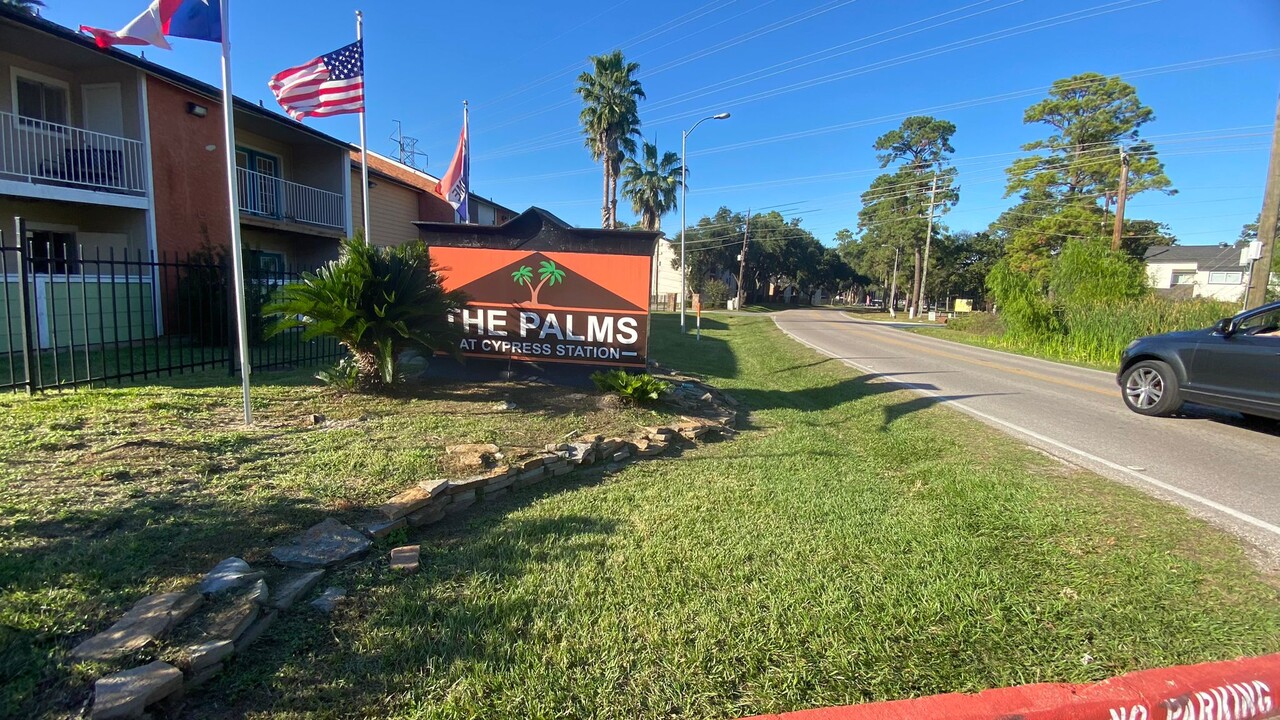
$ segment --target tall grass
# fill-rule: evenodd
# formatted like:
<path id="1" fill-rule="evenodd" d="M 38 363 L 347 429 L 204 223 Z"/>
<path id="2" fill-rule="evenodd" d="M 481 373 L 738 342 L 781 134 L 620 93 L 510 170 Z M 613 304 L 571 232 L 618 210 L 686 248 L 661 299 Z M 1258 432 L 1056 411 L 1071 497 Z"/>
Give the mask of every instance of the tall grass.
<path id="1" fill-rule="evenodd" d="M 986 280 L 995 295 L 1006 329 L 999 337 L 988 337 L 984 343 L 1027 354 L 1108 367 L 1116 365 L 1125 346 L 1137 337 L 1173 331 L 1206 328 L 1235 311 L 1231 304 L 1203 299 L 1173 300 L 1154 295 L 1146 285 L 1143 268 L 1137 262 L 1097 242 L 1069 241 L 1054 262 L 1048 287 L 1041 286 L 1032 276 L 1014 270 L 1006 260 L 998 264 Z"/>

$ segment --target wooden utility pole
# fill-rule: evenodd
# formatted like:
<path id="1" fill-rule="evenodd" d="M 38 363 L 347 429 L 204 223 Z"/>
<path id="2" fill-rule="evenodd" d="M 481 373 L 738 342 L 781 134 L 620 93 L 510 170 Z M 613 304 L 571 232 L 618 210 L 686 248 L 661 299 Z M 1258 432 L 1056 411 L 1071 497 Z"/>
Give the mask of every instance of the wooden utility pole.
<path id="1" fill-rule="evenodd" d="M 1129 161 L 1127 153 L 1121 148 L 1121 174 L 1117 199 L 1117 206 L 1113 234 L 1112 251 L 1119 251 L 1121 246 L 1127 190 L 1127 183 L 1129 172 Z"/>
<path id="2" fill-rule="evenodd" d="M 740 269 L 738 277 L 738 293 L 737 310 L 741 310 L 743 305 L 745 296 L 743 283 L 744 279 L 745 263 L 746 255 L 749 239 L 749 227 L 751 215 L 751 211 L 749 207 L 746 219 L 743 243 L 740 254 Z"/>
<path id="3" fill-rule="evenodd" d="M 936 171 L 933 177 L 930 194 L 929 212 L 925 251 L 918 297 L 914 299 L 916 306 L 916 316 L 921 315 L 920 305 L 927 294 L 926 288 L 928 265 L 934 216 L 935 199 L 938 177 Z"/>
<path id="4" fill-rule="evenodd" d="M 1245 303 L 1247 307 L 1257 307 L 1265 301 L 1272 266 L 1280 202 L 1280 102 L 1278 102 L 1276 118 L 1264 195 L 1264 200 L 1258 226 L 1258 239 L 1262 244 L 1261 257 L 1253 263 Z"/>

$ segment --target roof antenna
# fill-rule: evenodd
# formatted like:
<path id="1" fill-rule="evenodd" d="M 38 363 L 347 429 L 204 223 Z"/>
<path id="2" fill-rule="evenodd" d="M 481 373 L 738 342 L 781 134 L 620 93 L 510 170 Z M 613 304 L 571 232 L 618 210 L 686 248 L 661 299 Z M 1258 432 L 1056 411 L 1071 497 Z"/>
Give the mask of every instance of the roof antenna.
<path id="1" fill-rule="evenodd" d="M 398 150 L 398 161 L 411 168 L 418 169 L 425 169 L 428 161 L 428 155 L 416 149 L 418 139 L 403 135 L 401 121 L 393 120 L 397 126 L 394 134 L 389 138 L 397 144 Z M 417 164 L 417 158 L 420 154 L 424 160 L 421 167 Z"/>

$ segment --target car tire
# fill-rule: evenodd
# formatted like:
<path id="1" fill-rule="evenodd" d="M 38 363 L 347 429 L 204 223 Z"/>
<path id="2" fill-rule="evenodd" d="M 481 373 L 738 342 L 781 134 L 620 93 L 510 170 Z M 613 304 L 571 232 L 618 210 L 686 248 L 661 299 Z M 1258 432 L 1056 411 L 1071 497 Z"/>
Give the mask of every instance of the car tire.
<path id="1" fill-rule="evenodd" d="M 1181 407 L 1182 403 L 1176 376 L 1171 366 L 1163 361 L 1155 360 L 1145 360 L 1134 364 L 1125 371 L 1121 380 L 1122 396 L 1129 409 L 1139 414 L 1160 417 L 1172 415 Z"/>

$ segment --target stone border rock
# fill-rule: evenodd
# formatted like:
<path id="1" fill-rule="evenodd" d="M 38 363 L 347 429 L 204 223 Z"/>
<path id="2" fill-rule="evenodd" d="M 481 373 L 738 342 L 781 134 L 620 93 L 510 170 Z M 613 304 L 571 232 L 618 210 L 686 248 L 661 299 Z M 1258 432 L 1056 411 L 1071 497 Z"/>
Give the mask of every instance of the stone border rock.
<path id="1" fill-rule="evenodd" d="M 426 526 L 463 511 L 480 502 L 567 475 L 580 468 L 602 464 L 614 471 L 624 463 L 660 456 L 675 448 L 688 448 L 714 438 L 734 436 L 740 415 L 739 403 L 694 377 L 650 365 L 653 375 L 672 383 L 663 400 L 706 418 L 686 416 L 671 425 L 646 427 L 625 437 L 572 435 L 571 442 L 548 444 L 542 452 L 527 452 L 508 458 L 494 445 L 466 445 L 448 449 L 489 462 L 502 461 L 506 463 L 463 478 L 425 480 L 406 488 L 375 509 L 377 517 L 355 529 L 329 517 L 287 543 L 271 549 L 270 555 L 282 570 L 269 588 L 266 572 L 232 556 L 218 563 L 192 591 L 155 594 L 140 600 L 111 627 L 81 642 L 70 653 L 78 660 L 112 661 L 124 658 L 173 634 L 189 640 L 176 656 L 107 675 L 95 681 L 91 718 L 142 718 L 148 708 L 179 704 L 185 689 L 195 688 L 217 675 L 235 654 L 242 654 L 276 619 L 317 586 L 329 569 L 364 556 L 375 541 L 403 528 Z M 411 573 L 418 569 L 419 545 L 393 548 L 388 572 Z M 325 614 L 334 611 L 347 595 L 344 588 L 330 587 L 308 605 Z"/>

